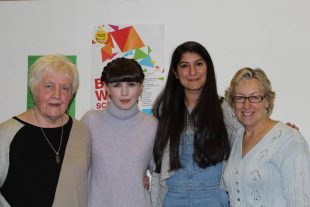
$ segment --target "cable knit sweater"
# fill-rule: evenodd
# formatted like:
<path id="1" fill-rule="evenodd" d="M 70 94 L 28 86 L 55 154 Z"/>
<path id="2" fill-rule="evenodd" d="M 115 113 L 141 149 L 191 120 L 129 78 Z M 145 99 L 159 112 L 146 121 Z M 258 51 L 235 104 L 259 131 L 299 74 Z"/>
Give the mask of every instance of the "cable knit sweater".
<path id="1" fill-rule="evenodd" d="M 240 128 L 235 135 L 230 156 L 224 175 L 224 182 L 229 194 L 232 207 L 245 207 L 249 206 L 258 207 L 310 207 L 310 153 L 308 144 L 299 132 L 289 127 L 281 122 L 279 122 L 242 158 L 242 145 L 244 129 Z"/>
<path id="2" fill-rule="evenodd" d="M 106 109 L 100 111 L 92 110 L 88 112 L 82 117 L 81 121 L 85 123 L 90 129 L 92 137 L 92 163 L 91 172 L 89 178 L 89 206 L 94 207 L 147 207 L 151 206 L 150 194 L 148 190 L 144 189 L 143 182 L 143 177 L 152 160 L 152 151 L 154 143 L 157 122 L 155 118 L 147 115 L 137 109 L 137 105 L 128 110 L 121 110 L 111 102 Z"/>

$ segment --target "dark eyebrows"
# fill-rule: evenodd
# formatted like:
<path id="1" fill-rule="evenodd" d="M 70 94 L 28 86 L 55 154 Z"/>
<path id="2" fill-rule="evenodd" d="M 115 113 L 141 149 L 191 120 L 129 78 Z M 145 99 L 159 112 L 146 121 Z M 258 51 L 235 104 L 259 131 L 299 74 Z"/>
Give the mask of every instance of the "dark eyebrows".
<path id="1" fill-rule="evenodd" d="M 201 58 L 199 59 L 198 59 L 194 61 L 193 62 L 195 63 L 201 61 L 205 62 L 206 61 L 202 58 Z M 184 61 L 180 61 L 178 64 L 178 65 L 186 63 L 187 64 L 192 62 L 190 62 Z"/>

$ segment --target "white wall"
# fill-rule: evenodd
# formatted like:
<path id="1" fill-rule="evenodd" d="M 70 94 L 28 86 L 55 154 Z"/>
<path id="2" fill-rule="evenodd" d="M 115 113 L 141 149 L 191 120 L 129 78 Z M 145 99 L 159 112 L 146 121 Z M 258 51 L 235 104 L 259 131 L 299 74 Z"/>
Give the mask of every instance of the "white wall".
<path id="1" fill-rule="evenodd" d="M 310 0 L 302 0 L 209 0 L 91 0 L 84 1 L 70 0 L 51 0 L 39 1 L 0 1 L 0 93 L 1 97 L 0 106 L 0 121 L 4 121 L 10 117 L 26 110 L 27 56 L 39 54 L 62 53 L 69 55 L 77 55 L 77 63 L 81 77 L 81 83 L 77 98 L 77 118 L 81 117 L 90 106 L 91 41 L 91 34 L 93 25 L 111 23 L 120 24 L 124 23 L 133 24 L 138 23 L 145 24 L 160 23 L 165 24 L 165 67 L 168 68 L 171 51 L 179 44 L 188 40 L 194 40 L 202 43 L 207 47 L 213 58 L 216 70 L 218 83 L 218 91 L 222 94 L 236 70 L 244 66 L 259 67 L 265 70 L 269 76 L 277 93 L 273 118 L 286 122 L 291 121 L 298 125 L 302 134 L 310 141 L 310 131 L 309 122 L 310 108 L 306 106 L 310 103 L 309 89 L 310 89 L 309 73 L 310 37 Z"/>

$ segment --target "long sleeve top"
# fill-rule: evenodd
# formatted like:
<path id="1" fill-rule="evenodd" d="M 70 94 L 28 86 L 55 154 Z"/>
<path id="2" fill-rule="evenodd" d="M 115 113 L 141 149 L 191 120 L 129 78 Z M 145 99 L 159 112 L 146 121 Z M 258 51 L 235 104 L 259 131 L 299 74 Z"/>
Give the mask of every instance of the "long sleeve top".
<path id="1" fill-rule="evenodd" d="M 166 184 L 166 180 L 171 177 L 174 173 L 174 171 L 170 171 L 170 160 L 169 141 L 168 143 L 164 150 L 161 166 L 161 172 L 159 173 L 152 173 L 151 186 L 152 206 L 155 207 L 161 207 L 164 199 L 168 190 L 168 188 Z M 231 143 L 232 141 L 233 143 L 233 138 L 235 137 L 235 133 L 239 130 L 237 129 L 243 128 L 242 126 L 237 120 L 234 113 L 231 108 L 226 101 L 223 101 L 222 106 L 223 113 L 226 129 L 227 127 L 228 137 Z M 223 163 L 225 167 L 226 162 L 224 160 Z"/>
<path id="2" fill-rule="evenodd" d="M 237 132 L 235 140 L 234 139 L 232 149 L 224 175 L 224 182 L 229 194 L 232 207 L 304 207 L 310 207 L 310 154 L 308 144 L 299 132 L 291 128 L 280 122 L 278 122 L 263 138 L 259 143 L 255 146 L 242 158 L 242 137 L 244 131 L 242 128 Z"/>
<path id="3" fill-rule="evenodd" d="M 128 110 L 119 109 L 112 101 L 106 109 L 99 111 L 91 110 L 84 115 L 81 120 L 89 127 L 92 137 L 92 164 L 89 184 L 89 206 L 94 207 L 151 207 L 150 192 L 143 187 L 143 177 L 152 159 L 152 151 L 154 143 L 157 124 L 157 120 L 153 117 L 145 114 L 137 109 L 137 105 Z"/>
<path id="4" fill-rule="evenodd" d="M 87 176 L 90 165 L 90 151 L 91 141 L 90 134 L 86 126 L 77 120 L 72 119 L 72 127 L 70 131 L 62 163 L 56 188 L 55 195 L 51 195 L 53 199 L 52 204 L 53 207 L 85 207 L 87 204 Z M 13 160 L 19 159 L 18 156 L 12 158 L 11 150 L 13 144 L 16 148 L 16 142 L 20 142 L 14 138 L 20 137 L 21 131 L 25 130 L 25 128 L 30 128 L 29 124 L 17 120 L 12 118 L 0 124 L 0 188 L 2 187 L 8 177 L 10 165 L 10 160 L 15 159 Z M 24 183 L 19 183 L 20 186 L 13 186 L 17 189 L 23 188 L 28 188 L 30 195 L 34 187 L 30 185 L 24 186 L 26 182 L 37 182 L 32 173 L 30 174 L 35 168 L 38 174 L 43 166 L 39 164 L 34 165 L 33 160 L 29 160 L 29 169 L 24 168 L 26 176 L 28 172 L 29 177 L 19 178 L 19 180 L 28 180 Z M 31 134 L 25 134 L 24 141 L 33 144 L 35 147 L 36 140 L 33 133 Z M 23 203 L 22 206 L 34 206 L 39 205 L 34 201 L 34 197 L 25 198 L 28 203 Z M 0 194 L 0 207 L 10 207 L 10 205 L 2 194 Z M 27 156 L 34 152 L 38 156 L 42 156 L 42 154 L 37 153 L 38 148 L 26 148 Z M 21 154 L 25 151 L 25 147 L 19 150 Z M 49 147 L 42 138 L 43 143 Z M 38 186 L 38 183 L 34 183 L 34 186 Z M 35 203 L 29 204 L 30 201 Z M 36 130 L 40 130 L 38 126 Z M 48 180 L 48 176 L 44 175 Z M 32 126 L 32 129 L 36 126 Z"/>

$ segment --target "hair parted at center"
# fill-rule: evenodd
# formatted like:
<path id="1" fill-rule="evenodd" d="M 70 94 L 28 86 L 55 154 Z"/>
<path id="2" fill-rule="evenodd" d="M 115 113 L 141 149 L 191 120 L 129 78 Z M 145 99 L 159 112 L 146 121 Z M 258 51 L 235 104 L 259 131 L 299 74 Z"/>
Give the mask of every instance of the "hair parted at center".
<path id="1" fill-rule="evenodd" d="M 169 141 L 170 145 L 170 170 L 176 170 L 182 168 L 179 155 L 179 147 L 181 134 L 183 133 L 187 123 L 188 112 L 185 103 L 185 95 L 184 88 L 177 77 L 176 79 L 175 73 L 184 53 L 195 53 L 205 60 L 207 65 L 207 73 L 206 82 L 201 92 L 198 103 L 192 111 L 189 118 L 193 125 L 195 130 L 194 139 L 194 149 L 193 158 L 200 168 L 205 168 L 214 165 L 228 158 L 230 149 L 227 131 L 225 125 L 221 106 L 221 102 L 217 92 L 216 79 L 213 63 L 210 55 L 204 46 L 194 41 L 189 41 L 178 46 L 174 51 L 172 55 L 167 81 L 163 90 L 155 102 L 153 109 L 153 113 L 158 119 L 159 123 L 156 136 L 155 143 L 153 150 L 154 159 L 156 166 L 156 172 L 160 173 L 164 151 Z"/>
<path id="2" fill-rule="evenodd" d="M 103 69 L 101 77 L 101 81 L 106 83 L 106 84 L 118 82 L 137 82 L 142 83 L 145 77 L 141 66 L 136 60 L 120 57 L 122 58 L 117 58 L 107 64 Z"/>

